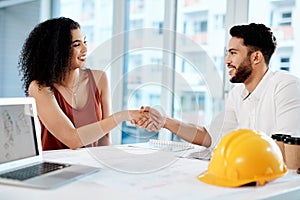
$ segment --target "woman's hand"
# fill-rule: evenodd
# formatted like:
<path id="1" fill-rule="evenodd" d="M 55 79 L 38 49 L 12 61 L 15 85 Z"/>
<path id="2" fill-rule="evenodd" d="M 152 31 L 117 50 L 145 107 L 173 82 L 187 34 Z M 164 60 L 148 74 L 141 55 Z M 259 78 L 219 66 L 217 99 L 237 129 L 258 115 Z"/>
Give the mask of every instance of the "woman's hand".
<path id="1" fill-rule="evenodd" d="M 141 113 L 148 113 L 147 118 L 142 118 L 139 120 L 132 120 L 131 122 L 137 126 L 135 127 L 144 128 L 148 131 L 152 131 L 157 132 L 164 126 L 166 119 L 166 117 L 162 115 L 159 111 L 151 107 L 147 106 L 146 107 L 142 106 L 140 110 Z"/>
<path id="2" fill-rule="evenodd" d="M 150 113 L 148 111 L 136 110 L 129 110 L 130 121 L 134 124 L 139 121 L 142 122 L 148 121 L 150 118 Z"/>

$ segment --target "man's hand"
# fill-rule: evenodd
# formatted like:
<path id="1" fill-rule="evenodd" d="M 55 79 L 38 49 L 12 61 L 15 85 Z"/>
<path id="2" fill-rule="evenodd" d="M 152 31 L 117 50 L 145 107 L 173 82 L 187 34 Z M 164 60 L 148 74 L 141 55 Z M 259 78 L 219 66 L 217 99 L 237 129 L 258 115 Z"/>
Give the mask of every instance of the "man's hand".
<path id="1" fill-rule="evenodd" d="M 164 126 L 166 119 L 166 117 L 162 115 L 159 111 L 151 107 L 147 106 L 146 107 L 142 106 L 140 109 L 140 112 L 144 112 L 149 113 L 149 118 L 144 118 L 137 121 L 132 120 L 131 122 L 137 126 L 135 127 L 144 128 L 148 131 L 152 131 L 157 132 Z"/>

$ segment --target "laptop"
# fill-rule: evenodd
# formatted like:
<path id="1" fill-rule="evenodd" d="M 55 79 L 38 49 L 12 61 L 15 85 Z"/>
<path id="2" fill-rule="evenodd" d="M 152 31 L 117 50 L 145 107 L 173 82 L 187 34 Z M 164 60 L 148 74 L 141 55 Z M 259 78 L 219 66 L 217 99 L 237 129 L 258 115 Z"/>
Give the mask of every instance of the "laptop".
<path id="1" fill-rule="evenodd" d="M 96 172 L 100 170 L 99 168 L 75 164 L 59 163 L 48 162 L 43 160 L 41 140 L 40 134 L 41 134 L 40 124 L 37 115 L 36 105 L 34 98 L 28 97 L 21 97 L 19 98 L 0 98 L 0 184 L 6 184 L 45 189 L 56 188 L 70 182 L 82 177 Z"/>

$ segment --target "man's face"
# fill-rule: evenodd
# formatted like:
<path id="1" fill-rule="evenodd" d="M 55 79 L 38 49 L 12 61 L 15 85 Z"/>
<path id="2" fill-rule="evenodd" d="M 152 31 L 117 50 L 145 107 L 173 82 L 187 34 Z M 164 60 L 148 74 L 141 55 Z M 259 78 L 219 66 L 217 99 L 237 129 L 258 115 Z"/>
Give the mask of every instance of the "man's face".
<path id="1" fill-rule="evenodd" d="M 244 83 L 251 74 L 252 72 L 252 68 L 250 58 L 251 57 L 246 54 L 248 53 L 248 49 L 243 43 L 243 39 L 235 37 L 232 37 L 229 42 L 228 46 L 227 55 L 225 61 L 226 64 L 229 70 L 230 80 L 233 83 Z"/>

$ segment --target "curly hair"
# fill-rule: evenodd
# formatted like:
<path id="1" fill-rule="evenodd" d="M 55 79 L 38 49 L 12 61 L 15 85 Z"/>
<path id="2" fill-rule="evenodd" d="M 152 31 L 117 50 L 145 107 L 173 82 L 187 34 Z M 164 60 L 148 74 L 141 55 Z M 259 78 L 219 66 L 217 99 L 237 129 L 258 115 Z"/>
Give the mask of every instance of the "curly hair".
<path id="1" fill-rule="evenodd" d="M 65 77 L 70 70 L 70 61 L 72 54 L 71 44 L 72 42 L 71 30 L 80 28 L 79 24 L 71 19 L 62 17 L 47 20 L 39 24 L 31 31 L 22 48 L 18 64 L 18 68 L 22 74 L 23 87 L 26 95 L 28 95 L 28 88 L 31 82 L 35 80 L 38 82 L 39 86 L 44 86 L 48 87 L 52 90 L 55 83 L 60 83 Z"/>
<path id="2" fill-rule="evenodd" d="M 244 45 L 248 47 L 250 51 L 254 51 L 259 50 L 261 51 L 264 57 L 266 64 L 269 64 L 271 57 L 273 54 L 276 48 L 277 44 L 276 39 L 271 29 L 263 24 L 250 23 L 249 25 L 239 25 L 233 26 L 230 30 L 230 34 L 232 37 L 236 37 L 241 38 L 244 40 Z"/>

